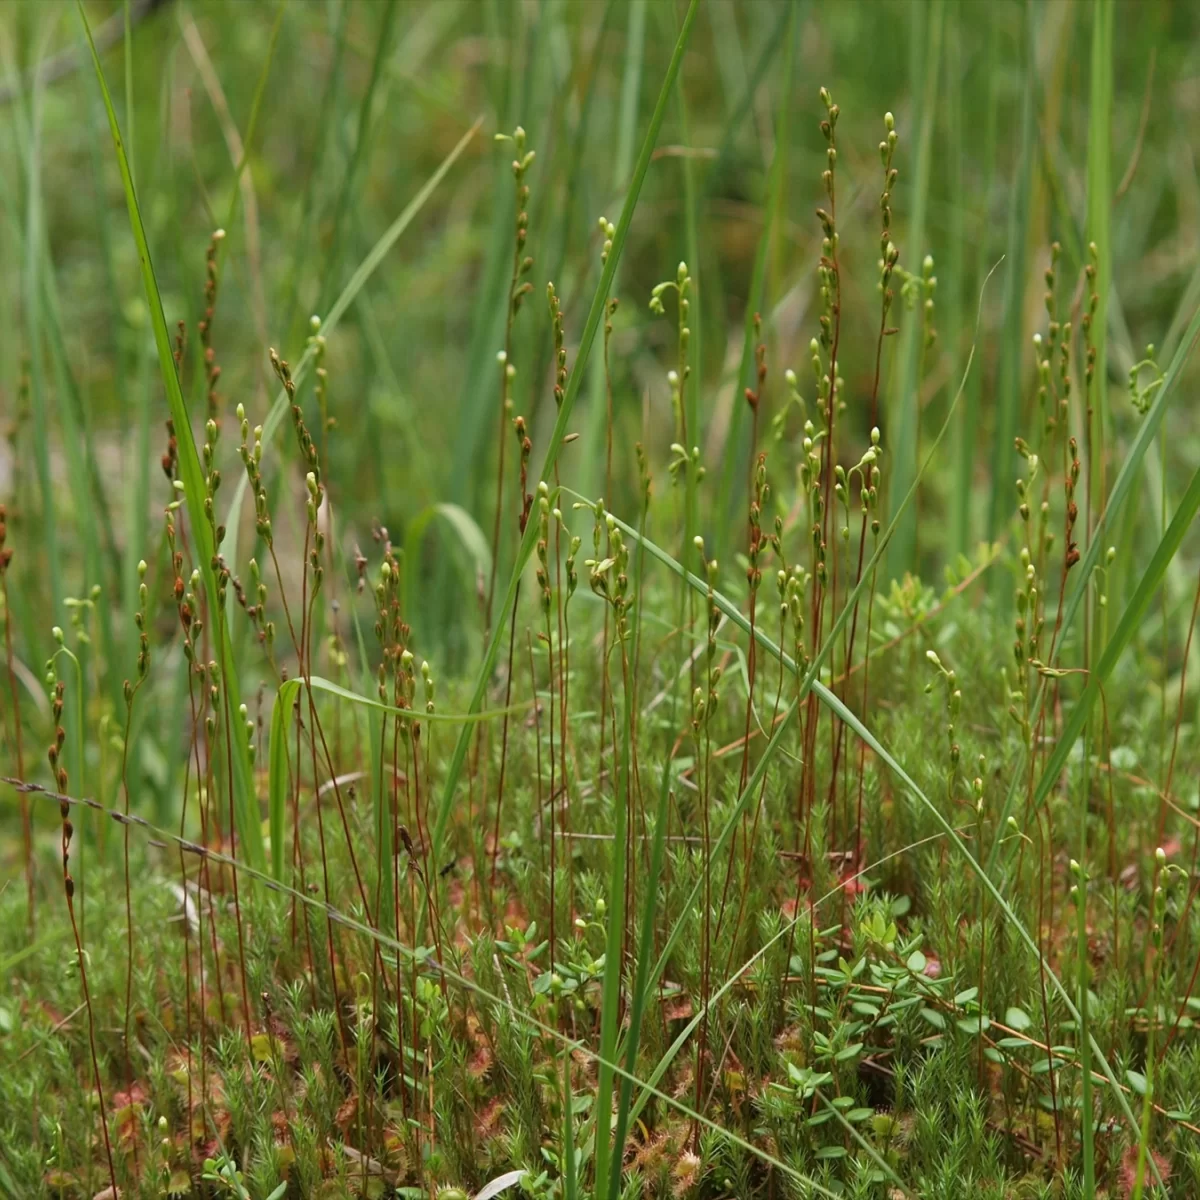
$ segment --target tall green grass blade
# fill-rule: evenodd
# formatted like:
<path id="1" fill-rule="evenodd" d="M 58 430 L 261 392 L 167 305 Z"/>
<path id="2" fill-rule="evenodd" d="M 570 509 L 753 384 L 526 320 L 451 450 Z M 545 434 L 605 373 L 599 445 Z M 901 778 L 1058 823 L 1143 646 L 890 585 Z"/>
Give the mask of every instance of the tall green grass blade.
<path id="1" fill-rule="evenodd" d="M 65 347 L 54 284 L 50 254 L 45 251 L 41 278 L 46 341 L 50 352 L 62 429 L 62 444 L 71 478 L 81 482 L 82 494 L 77 493 L 76 513 L 82 541 L 83 585 L 79 590 L 81 596 L 89 596 L 93 584 L 103 589 L 95 607 L 100 633 L 100 649 L 105 663 L 114 664 L 117 660 L 113 622 L 115 599 L 119 594 L 120 564 L 100 470 L 83 400 Z M 124 706 L 119 668 L 105 672 L 115 712 Z"/>
<path id="2" fill-rule="evenodd" d="M 124 326 L 113 246 L 110 211 L 108 204 L 97 204 L 96 220 L 104 282 L 114 302 L 110 307 L 113 378 L 117 417 L 120 428 L 131 432 L 134 449 L 131 468 L 126 471 L 122 498 L 124 502 L 124 540 L 127 551 L 117 563 L 121 609 L 126 612 L 135 612 L 138 583 L 137 564 L 139 556 L 148 544 L 149 412 L 151 397 L 149 389 L 131 387 L 126 355 L 121 344 Z M 88 132 L 87 143 L 93 184 L 99 196 L 103 185 L 101 101 L 92 88 L 84 88 Z M 138 632 L 133 623 L 126 626 L 121 652 L 126 662 L 136 661 Z M 78 32 L 79 52 L 86 55 L 86 38 L 81 28 Z M 128 28 L 126 34 L 126 57 L 132 57 Z M 127 81 L 127 108 L 132 85 Z M 117 712 L 124 697 L 117 697 Z"/>
<path id="3" fill-rule="evenodd" d="M 578 1152 L 575 1135 L 575 1127 L 571 1081 L 571 1057 L 569 1053 L 563 1053 L 563 1170 L 564 1196 L 565 1200 L 578 1200 Z"/>
<path id="4" fill-rule="evenodd" d="M 600 1016 L 600 1057 L 595 1104 L 595 1193 L 597 1197 L 612 1197 L 612 1182 L 619 1183 L 623 1153 L 621 1141 L 614 1142 L 610 1153 L 609 1138 L 612 1119 L 612 1098 L 615 1075 L 612 1064 L 618 1060 L 618 1026 L 621 1008 L 621 986 L 624 967 L 623 948 L 626 929 L 626 845 L 629 811 L 633 790 L 630 777 L 631 759 L 632 696 L 627 686 L 621 693 L 620 715 L 622 734 L 613 799 L 613 835 L 606 919 L 605 955 Z M 624 658 L 624 647 L 617 645 L 618 657 Z M 629 1035 L 636 1040 L 636 1030 Z"/>
<path id="5" fill-rule="evenodd" d="M 945 7 L 943 0 L 930 4 L 913 8 L 913 44 L 910 67 L 913 96 L 919 98 L 914 105 L 914 124 L 917 129 L 916 161 L 911 190 L 912 218 L 907 232 L 909 269 L 918 274 L 924 254 L 926 218 L 931 188 L 934 125 L 938 107 L 938 87 L 941 70 L 941 52 Z M 890 431 L 895 439 L 890 458 L 890 508 L 894 508 L 909 489 L 918 470 L 923 326 L 917 309 L 906 314 L 900 336 L 901 343 L 894 372 L 895 388 L 889 407 L 891 418 Z M 908 509 L 896 532 L 888 557 L 887 573 L 895 579 L 916 568 L 917 508 Z"/>
<path id="6" fill-rule="evenodd" d="M 611 1160 L 609 1168 L 608 1200 L 614 1200 L 618 1197 L 626 1134 L 628 1129 L 633 1088 L 642 1023 L 648 997 L 651 993 L 650 970 L 654 947 L 654 937 L 659 885 L 663 869 L 670 800 L 670 764 L 666 763 L 663 768 L 656 814 L 650 864 L 646 879 L 635 973 L 625 1043 L 625 1065 L 627 1074 L 621 1084 Z M 614 841 L 614 858 L 623 856 Z M 598 1143 L 598 1154 L 603 1152 L 603 1143 Z"/>
<path id="7" fill-rule="evenodd" d="M 40 146 L 42 122 L 42 88 L 40 71 L 35 71 L 31 102 L 30 131 L 27 145 L 27 176 L 24 281 L 25 317 L 29 347 L 29 385 L 33 422 L 34 455 L 42 508 L 42 543 L 46 556 L 54 625 L 62 626 L 65 622 L 63 569 L 60 557 L 56 497 L 51 474 L 49 421 L 51 409 L 47 397 L 44 376 L 41 312 L 42 291 L 40 285 L 43 204 L 41 194 Z M 37 644 L 45 645 L 45 630 Z"/>
<path id="8" fill-rule="evenodd" d="M 317 115 L 315 141 L 317 154 L 309 172 L 302 199 L 298 245 L 312 245 L 317 218 L 319 183 L 327 178 L 330 170 L 329 153 L 333 139 L 332 131 L 337 128 L 342 118 L 341 87 L 343 81 L 347 26 L 352 5 L 350 0 L 342 0 L 335 10 L 336 15 L 330 35 L 332 50 L 329 74 L 316 109 Z M 299 318 L 304 269 L 308 265 L 304 255 L 293 255 L 284 292 L 289 298 L 284 310 L 287 315 L 283 325 L 284 330 L 293 330 Z"/>
<path id="9" fill-rule="evenodd" d="M 734 516 L 741 506 L 738 493 L 746 479 L 754 447 L 750 447 L 746 429 L 746 405 L 739 400 L 755 381 L 755 317 L 763 307 L 766 285 L 768 252 L 775 236 L 782 206 L 787 167 L 787 152 L 791 123 L 792 85 L 795 45 L 798 36 L 797 3 L 789 4 L 790 19 L 785 35 L 786 41 L 775 126 L 775 143 L 767 184 L 767 195 L 762 228 L 756 250 L 746 304 L 741 362 L 735 383 L 725 457 L 721 474 L 715 511 L 718 517 L 717 542 L 719 561 L 728 557 L 729 531 L 739 527 Z"/>
<path id="10" fill-rule="evenodd" d="M 128 154 L 131 178 L 136 182 L 136 151 L 133 70 L 133 29 L 131 0 L 124 0 L 123 9 L 123 55 L 124 77 L 125 113 L 128 147 Z"/>
<path id="11" fill-rule="evenodd" d="M 531 702 L 520 703 L 501 708 L 475 711 L 466 713 L 430 712 L 423 708 L 409 708 L 394 706 L 371 696 L 361 694 L 320 676 L 312 675 L 307 680 L 297 679 L 285 681 L 277 692 L 277 699 L 281 696 L 286 700 L 295 698 L 296 688 L 291 685 L 305 686 L 310 685 L 314 692 L 320 692 L 349 703 L 389 715 L 402 717 L 406 720 L 434 724 L 476 724 L 524 712 Z"/>
<path id="12" fill-rule="evenodd" d="M 945 340 L 957 374 L 959 357 L 963 354 L 961 306 L 966 293 L 968 258 L 966 222 L 966 163 L 968 146 L 975 146 L 975 138 L 968 141 L 963 110 L 968 57 L 966 45 L 968 30 L 975 20 L 965 21 L 959 9 L 952 9 L 946 32 L 945 73 L 945 134 L 950 156 L 948 187 L 948 240 L 945 272 L 939 272 L 939 290 L 950 298 L 944 309 Z M 950 546 L 956 553 L 971 553 L 971 504 L 977 429 L 977 388 L 970 386 L 964 396 L 953 446 L 954 480 L 949 500 L 951 520 Z M 982 158 L 985 172 L 989 175 L 994 153 L 996 75 L 988 63 L 981 75 L 987 80 L 987 114 Z M 992 11 L 986 8 L 978 15 L 988 23 L 987 44 L 989 52 L 995 43 L 991 22 L 985 15 Z M 975 239 L 976 255 L 984 254 L 987 240 L 982 234 Z M 971 385 L 977 385 L 980 373 L 974 374 Z M 990 186 L 984 185 L 984 195 L 990 194 Z"/>
<path id="13" fill-rule="evenodd" d="M 1113 86 L 1113 52 L 1112 48 L 1114 9 L 1113 0 L 1094 0 L 1089 109 L 1087 176 L 1087 242 L 1096 247 L 1096 289 L 1098 300 L 1092 328 L 1092 343 L 1095 349 L 1094 404 L 1097 416 L 1100 446 L 1093 449 L 1101 453 L 1111 445 L 1112 423 L 1108 400 L 1108 313 L 1112 274 L 1111 210 L 1113 189 L 1111 155 Z M 1098 511 L 1104 502 L 1105 465 L 1101 462 L 1097 473 L 1094 462 L 1088 464 L 1090 493 L 1094 509 Z"/>
<path id="14" fill-rule="evenodd" d="M 417 588 L 428 576 L 420 569 L 422 544 L 427 530 L 435 518 L 445 523 L 456 536 L 470 571 L 465 572 L 465 590 L 468 594 L 473 590 L 476 578 L 487 578 L 491 568 L 491 552 L 486 537 L 472 516 L 460 506 L 448 503 L 438 503 L 426 507 L 409 522 L 405 531 L 404 546 L 404 573 L 405 613 L 415 613 L 418 597 Z"/>
<path id="15" fill-rule="evenodd" d="M 239 184 L 249 165 L 263 99 L 272 66 L 286 8 L 286 0 L 279 0 L 267 50 L 256 85 L 246 129 L 241 158 L 236 164 L 231 184 L 231 194 L 224 227 L 227 231 L 233 227 L 241 194 Z M 228 246 L 223 243 L 218 253 L 228 253 Z"/>
<path id="16" fill-rule="evenodd" d="M 645 52 L 646 0 L 630 0 L 619 108 L 616 147 L 611 178 L 613 194 L 618 194 L 629 177 L 633 161 Z M 589 386 L 590 410 L 587 425 L 586 444 L 593 451 L 581 457 L 578 479 L 585 494 L 598 495 L 602 490 L 600 481 L 607 476 L 600 464 L 607 463 L 607 432 L 608 408 L 603 357 L 598 355 L 591 359 L 589 370 Z M 613 418 L 615 426 L 618 417 L 617 398 L 613 397 Z M 619 267 L 611 286 L 616 290 L 620 276 Z M 612 497 L 604 496 L 607 502 L 612 504 Z"/>
<path id="17" fill-rule="evenodd" d="M 548 483 L 551 479 L 583 377 L 590 351 L 603 317 L 606 301 L 668 103 L 698 7 L 698 0 L 691 0 L 651 120 L 613 238 L 613 245 L 594 296 L 580 341 L 579 348 L 544 458 L 539 478 Z M 476 680 L 468 711 L 474 711 L 480 706 L 499 651 L 508 613 L 514 604 L 521 574 L 537 540 L 538 523 L 530 521 L 526 527 Z M 434 860 L 440 862 L 442 845 L 469 742 L 469 732 L 464 729 L 460 735 L 449 763 L 431 837 Z"/>
<path id="18" fill-rule="evenodd" d="M 644 64 L 646 9 L 647 0 L 630 0 L 626 40 L 624 69 L 620 97 L 620 108 L 614 168 L 614 183 L 618 186 L 628 179 L 633 159 L 642 75 Z"/>
<path id="19" fill-rule="evenodd" d="M 284 870 L 284 846 L 287 802 L 291 777 L 287 743 L 288 721 L 299 688 L 303 680 L 294 678 L 285 681 L 278 690 L 273 707 L 270 730 L 268 774 L 268 819 L 272 876 L 277 881 L 282 881 Z"/>
<path id="20" fill-rule="evenodd" d="M 1092 344 L 1095 348 L 1094 403 L 1098 413 L 1100 471 L 1096 472 L 1096 454 L 1088 454 L 1088 495 L 1097 510 L 1103 506 L 1106 474 L 1104 456 L 1112 435 L 1107 382 L 1109 296 L 1112 277 L 1112 254 L 1110 224 L 1112 197 L 1111 138 L 1113 70 L 1112 53 L 1113 7 L 1111 0 L 1094 0 L 1089 116 L 1087 212 L 1088 241 L 1095 247 L 1097 306 L 1092 318 Z M 1092 1083 L 1088 1047 L 1086 904 L 1080 904 L 1080 944 L 1081 1074 L 1082 1082 L 1080 1127 L 1085 1195 L 1094 1194 L 1096 1183 Z M 1084 751 L 1085 766 L 1080 815 L 1080 863 L 1087 864 L 1088 744 L 1089 727 L 1085 732 Z M 1115 596 L 1121 597 L 1123 569 L 1117 568 L 1109 585 Z M 1085 707 L 1082 699 L 1076 712 L 1086 724 L 1095 694 Z M 1088 677 L 1087 691 L 1103 684 L 1094 671 Z M 1074 740 L 1063 733 L 1058 746 L 1068 750 Z M 1113 640 L 1126 628 L 1123 619 Z M 1158 559 L 1157 552 L 1148 569 L 1152 572 Z M 1087 444 L 1092 446 L 1090 429 Z"/>
<path id="21" fill-rule="evenodd" d="M 511 277 L 515 204 L 512 176 L 507 156 L 498 156 L 493 185 L 493 222 L 487 236 L 488 253 L 483 282 L 477 293 L 465 374 L 459 404 L 459 428 L 447 482 L 450 498 L 474 512 L 493 516 L 492 494 L 495 474 L 485 468 L 493 461 L 492 431 L 497 428 L 498 384 L 495 355 L 503 347 L 507 312 L 507 291 Z M 521 121 L 530 133 L 530 145 L 538 145 L 538 131 L 526 118 L 546 110 L 546 97 L 536 95 L 545 73 L 535 70 L 540 20 L 532 20 L 524 40 L 525 8 L 516 4 L 503 13 L 497 3 L 487 4 L 488 37 L 494 44 L 492 81 L 494 117 L 508 133 Z M 435 582 L 441 596 L 445 579 L 441 574 Z M 497 578 L 503 567 L 503 558 L 496 563 Z M 536 174 L 531 187 L 538 187 Z"/>
<path id="22" fill-rule="evenodd" d="M 248 861 L 257 868 L 266 869 L 266 858 L 245 724 L 240 715 L 240 687 L 228 631 L 223 617 L 213 562 L 217 549 L 204 509 L 206 490 L 201 464 L 191 432 L 191 425 L 174 363 L 172 347 L 123 139 L 83 6 L 79 2 L 78 11 L 85 28 L 109 123 L 140 263 L 144 289 L 154 331 L 160 369 L 176 431 L 181 474 L 196 553 L 208 603 L 210 629 L 218 647 L 218 659 L 229 717 L 226 723 L 231 740 L 232 777 L 230 784 L 238 836 L 245 847 Z"/>
<path id="23" fill-rule="evenodd" d="M 349 162 L 344 170 L 333 216 L 333 231 L 322 274 L 326 282 L 321 291 L 321 308 L 333 298 L 333 289 L 340 274 L 345 224 L 348 212 L 356 197 L 358 176 L 366 158 L 371 139 L 372 119 L 376 105 L 376 93 L 384 76 L 383 66 L 390 50 L 397 6 L 395 0 L 386 0 L 374 46 L 374 51 L 368 83 L 360 103 L 354 147 Z"/>
<path id="24" fill-rule="evenodd" d="M 1019 158 L 1008 210 L 1003 332 L 999 349 L 1000 361 L 992 445 L 991 496 L 986 531 L 989 542 L 995 539 L 1010 512 L 1012 488 L 1010 464 L 1014 439 L 1017 432 L 1022 378 L 1022 364 L 1025 360 L 1023 298 L 1026 275 L 1028 232 L 1030 216 L 1034 157 L 1037 143 L 1033 78 L 1027 78 L 1021 91 Z M 1036 71 L 1036 11 L 1027 6 L 1022 11 L 1024 71 L 1031 77 Z"/>
<path id="25" fill-rule="evenodd" d="M 322 332 L 327 336 L 332 333 L 363 287 L 454 165 L 478 130 L 482 121 L 480 117 L 463 136 L 412 200 L 396 218 L 362 261 L 327 314 L 322 317 Z M 247 486 L 247 477 L 243 474 L 239 479 L 227 518 L 227 541 L 230 561 L 236 561 L 238 532 L 241 511 Z M 280 389 L 264 423 L 264 442 L 272 437 L 287 413 L 287 392 Z M 312 366 L 314 352 L 310 347 L 292 368 L 292 378 L 298 389 Z"/>
<path id="26" fill-rule="evenodd" d="M 794 18 L 799 25 L 807 5 L 801 0 L 789 0 L 778 6 L 774 22 L 764 36 L 759 52 L 748 73 L 745 88 L 737 103 L 728 110 L 717 154 L 709 173 L 711 178 L 720 178 L 729 166 L 736 148 L 736 134 L 753 107 L 758 84 L 766 75 L 775 56 L 783 43 L 788 22 Z"/>
<path id="27" fill-rule="evenodd" d="M 689 378 L 683 381 L 683 403 L 688 441 L 687 450 L 703 446 L 704 440 L 700 425 L 700 402 L 703 366 L 702 343 L 705 306 L 704 266 L 701 261 L 700 242 L 700 200 L 695 159 L 691 154 L 685 154 L 682 159 L 685 241 L 689 274 L 693 280 L 690 296 L 688 358 Z M 698 529 L 697 497 L 693 471 L 687 473 L 687 513 L 685 545 L 691 546 L 693 533 Z M 690 149 L 690 131 L 689 108 L 683 78 L 680 74 L 675 82 L 680 128 L 684 146 Z"/>

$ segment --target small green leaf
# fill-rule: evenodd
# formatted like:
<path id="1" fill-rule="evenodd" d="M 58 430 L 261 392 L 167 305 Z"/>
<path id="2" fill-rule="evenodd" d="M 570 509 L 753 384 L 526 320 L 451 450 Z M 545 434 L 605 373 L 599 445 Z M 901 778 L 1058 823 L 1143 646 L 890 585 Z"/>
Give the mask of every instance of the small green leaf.
<path id="1" fill-rule="evenodd" d="M 847 1151 L 845 1147 L 838 1145 L 830 1145 L 822 1147 L 816 1151 L 815 1158 L 819 1160 L 838 1160 L 847 1157 Z"/>
<path id="2" fill-rule="evenodd" d="M 1005 1016 L 1005 1024 L 1015 1031 L 1022 1032 L 1032 1027 L 1032 1018 L 1020 1008 L 1014 1006 L 1007 1009 Z"/>
<path id="3" fill-rule="evenodd" d="M 976 1036 L 990 1028 L 991 1022 L 989 1018 L 984 1015 L 974 1015 L 958 1019 L 956 1023 L 958 1028 L 969 1035 Z"/>

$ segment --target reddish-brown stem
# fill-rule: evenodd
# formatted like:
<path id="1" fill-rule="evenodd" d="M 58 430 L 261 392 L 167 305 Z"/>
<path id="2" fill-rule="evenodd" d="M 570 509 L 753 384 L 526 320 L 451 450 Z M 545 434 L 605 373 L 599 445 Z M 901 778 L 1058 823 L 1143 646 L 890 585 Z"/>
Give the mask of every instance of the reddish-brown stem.
<path id="1" fill-rule="evenodd" d="M 126 1086 L 132 1105 L 133 1070 L 129 1051 L 130 1021 L 132 1006 L 133 962 L 133 925 L 129 860 L 129 825 L 127 821 L 123 828 L 123 856 L 127 954 L 126 984 L 123 1035 L 123 1045 Z M 133 696 L 141 685 L 140 679 L 127 700 L 127 711 L 121 759 L 121 780 L 124 802 L 123 814 L 129 817 L 130 803 L 127 774 L 128 746 L 132 728 Z M 138 1167 L 136 1129 L 131 1137 L 132 1156 L 135 1173 Z M 185 940 L 185 962 L 187 952 Z"/>
<path id="2" fill-rule="evenodd" d="M 113 1196 L 118 1195 L 118 1191 L 111 1145 L 107 1124 L 107 1115 L 95 1041 L 95 1024 L 88 982 L 83 948 L 76 918 L 72 894 L 73 884 L 64 866 L 64 883 L 66 887 L 67 902 L 76 948 L 85 1005 L 88 1019 L 89 1047 L 98 1102 L 99 1115 Z M 66 855 L 64 847 L 64 864 Z"/>
<path id="3" fill-rule="evenodd" d="M 508 740 L 509 714 L 508 710 L 511 704 L 516 616 L 520 594 L 520 582 L 518 582 L 510 619 L 507 680 L 505 686 L 504 715 L 502 719 L 501 753 L 495 811 L 492 846 L 489 890 L 494 900 L 496 882 L 497 860 L 499 851 L 501 812 L 503 796 Z"/>
<path id="4" fill-rule="evenodd" d="M 548 667 L 548 721 L 550 774 L 549 781 L 549 909 L 549 968 L 553 973 L 555 961 L 556 923 L 556 873 L 557 863 L 554 813 L 556 809 L 556 764 L 554 735 L 555 725 L 554 651 L 550 615 L 547 608 L 545 619 L 545 633 Z M 545 825 L 545 814 L 539 806 L 539 820 Z"/>
<path id="5" fill-rule="evenodd" d="M 245 957 L 245 942 L 239 892 L 238 871 L 231 871 L 235 918 L 237 928 L 240 975 L 244 1022 L 248 1048 L 252 1041 L 251 1011 L 249 1006 L 247 984 L 248 975 Z M 222 668 L 223 684 L 221 690 L 226 746 L 227 784 L 228 789 L 231 857 L 237 859 L 237 834 L 234 810 L 234 798 L 235 790 L 233 764 L 232 731 L 227 688 L 224 684 L 224 668 Z M 224 616 L 218 615 L 220 621 Z"/>
<path id="6" fill-rule="evenodd" d="M 23 760 L 23 739 L 18 687 L 13 665 L 14 661 L 10 609 L 7 582 L 7 564 L 0 568 L 0 599 L 4 604 L 6 665 L 12 706 L 17 772 L 18 777 L 24 781 L 25 776 Z M 34 882 L 32 828 L 28 798 L 23 792 L 19 798 L 22 827 L 22 843 L 27 899 L 27 922 L 31 939 L 34 929 Z M 3 509 L 0 507 L 0 521 L 3 521 Z"/>

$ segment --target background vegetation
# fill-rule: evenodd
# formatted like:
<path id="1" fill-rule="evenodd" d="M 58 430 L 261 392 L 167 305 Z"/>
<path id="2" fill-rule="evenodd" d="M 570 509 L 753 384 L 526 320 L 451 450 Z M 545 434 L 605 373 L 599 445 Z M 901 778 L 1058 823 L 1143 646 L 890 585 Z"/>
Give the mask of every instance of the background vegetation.
<path id="1" fill-rule="evenodd" d="M 459 1194 L 496 1178 L 539 1195 L 1166 1195 L 1200 1189 L 1200 1056 L 1191 1023 L 1197 954 L 1194 616 L 1197 429 L 1191 349 L 1200 304 L 1197 9 L 1188 3 L 865 3 L 506 0 L 10 5 L 1 13 L 0 488 L 7 674 L 0 698 L 0 773 L 142 819 L 152 830 L 2 787 L 0 1186 L 15 1195 L 317 1194 Z"/>

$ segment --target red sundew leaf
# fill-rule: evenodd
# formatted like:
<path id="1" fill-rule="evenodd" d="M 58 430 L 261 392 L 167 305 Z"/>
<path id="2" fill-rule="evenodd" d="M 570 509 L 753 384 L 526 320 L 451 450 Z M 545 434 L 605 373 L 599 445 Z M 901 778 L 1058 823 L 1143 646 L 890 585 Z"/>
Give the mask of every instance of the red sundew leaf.
<path id="1" fill-rule="evenodd" d="M 111 1102 L 115 1109 L 122 1109 L 134 1105 L 143 1105 L 146 1098 L 146 1088 L 139 1082 L 135 1081 L 127 1091 L 116 1091 L 112 1094 Z"/>
<path id="2" fill-rule="evenodd" d="M 486 1140 L 496 1135 L 501 1127 L 501 1120 L 504 1110 L 504 1104 L 501 1098 L 495 1097 L 476 1113 L 476 1130 L 478 1137 L 482 1140 Z"/>
<path id="3" fill-rule="evenodd" d="M 1123 1155 L 1120 1168 L 1120 1179 L 1123 1190 L 1122 1195 L 1127 1199 L 1133 1195 L 1137 1172 L 1138 1148 L 1137 1144 L 1130 1144 Z M 1157 1165 L 1164 1183 L 1168 1180 L 1171 1170 L 1171 1165 L 1169 1159 L 1151 1148 L 1150 1153 Z M 1143 1169 L 1143 1186 L 1152 1179 L 1152 1173 L 1148 1162 Z"/>
<path id="4" fill-rule="evenodd" d="M 357 1111 L 357 1095 L 351 1095 L 340 1105 L 335 1118 L 335 1123 L 343 1129 L 347 1128 L 354 1119 Z"/>
<path id="5" fill-rule="evenodd" d="M 665 1013 L 666 1019 L 670 1021 L 687 1020 L 693 1016 L 694 1012 L 693 1006 L 690 998 L 686 996 L 681 996 L 666 1006 Z"/>
<path id="6" fill-rule="evenodd" d="M 847 872 L 842 876 L 840 881 L 842 890 L 849 896 L 854 896 L 862 893 L 866 891 L 866 887 L 861 878 L 854 872 Z"/>

